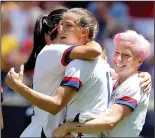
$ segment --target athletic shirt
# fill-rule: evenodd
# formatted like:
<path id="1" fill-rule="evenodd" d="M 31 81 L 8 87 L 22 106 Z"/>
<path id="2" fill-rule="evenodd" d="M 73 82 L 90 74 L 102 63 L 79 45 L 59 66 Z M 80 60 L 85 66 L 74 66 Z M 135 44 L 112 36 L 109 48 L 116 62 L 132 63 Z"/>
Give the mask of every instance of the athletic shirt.
<path id="1" fill-rule="evenodd" d="M 108 63 L 100 58 L 90 61 L 86 61 L 77 59 L 71 62 L 70 62 L 65 71 L 65 75 L 61 83 L 61 86 L 67 86 L 74 85 L 78 92 L 72 99 L 67 106 L 67 113 L 66 120 L 69 121 L 73 121 L 78 113 L 80 113 L 79 118 L 79 122 L 82 123 L 92 118 L 96 118 L 97 115 L 103 112 L 107 109 L 109 101 L 110 101 L 110 97 L 112 89 L 112 80 L 109 72 L 110 68 Z"/>
<path id="2" fill-rule="evenodd" d="M 140 86 L 140 82 L 141 78 L 139 78 L 137 73 L 131 76 L 120 85 L 112 92 L 110 105 L 115 104 L 121 104 L 129 106 L 132 110 L 133 112 L 128 116 L 123 119 L 113 130 L 109 131 L 107 131 L 108 133 L 108 137 L 138 137 L 142 129 L 145 122 L 145 119 L 149 102 L 149 95 L 146 94 Z"/>
<path id="3" fill-rule="evenodd" d="M 35 70 L 34 70 L 33 89 L 36 91 L 43 94 L 48 95 L 54 96 L 56 92 L 56 90 L 59 86 L 62 79 L 63 79 L 65 68 L 69 61 L 69 55 L 74 46 L 71 47 L 67 45 L 61 44 L 52 44 L 44 47 L 38 55 L 36 61 Z M 34 107 L 34 115 L 32 118 L 31 124 L 30 124 L 22 134 L 21 137 L 40 137 L 41 135 L 41 131 L 48 115 L 49 113 L 35 106 Z"/>
<path id="4" fill-rule="evenodd" d="M 86 122 L 86 121 L 96 117 L 100 114 L 106 111 L 107 108 L 109 103 L 112 89 L 112 79 L 110 75 L 110 68 L 108 63 L 100 58 L 97 59 L 89 61 L 87 61 L 76 59 L 69 63 L 65 71 L 65 75 L 61 83 L 61 86 L 70 86 L 75 87 L 78 92 L 77 93 L 68 104 L 67 107 L 66 121 L 71 121 L 69 122 L 76 121 L 82 123 Z"/>

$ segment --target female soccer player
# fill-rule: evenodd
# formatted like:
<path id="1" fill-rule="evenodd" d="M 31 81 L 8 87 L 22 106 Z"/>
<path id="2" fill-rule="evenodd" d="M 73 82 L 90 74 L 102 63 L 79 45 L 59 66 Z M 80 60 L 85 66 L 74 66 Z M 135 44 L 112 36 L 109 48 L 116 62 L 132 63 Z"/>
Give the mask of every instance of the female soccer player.
<path id="1" fill-rule="evenodd" d="M 134 31 L 128 30 L 128 31 L 121 33 L 115 35 L 114 40 L 115 49 L 115 53 L 113 57 L 114 68 L 117 74 L 118 74 L 118 78 L 115 82 L 112 93 L 111 98 L 111 105 L 108 110 L 105 114 L 101 115 L 97 118 L 87 122 L 83 124 L 79 123 L 71 123 L 67 122 L 67 123 L 62 125 L 54 131 L 54 137 L 61 137 L 65 136 L 69 132 L 77 132 L 90 133 L 103 132 L 102 135 L 110 137 L 138 137 L 143 127 L 145 120 L 147 109 L 149 102 L 149 94 L 144 92 L 140 85 L 141 78 L 138 77 L 138 70 L 139 66 L 143 63 L 144 59 L 148 57 L 150 53 L 150 44 L 143 36 L 138 34 Z"/>

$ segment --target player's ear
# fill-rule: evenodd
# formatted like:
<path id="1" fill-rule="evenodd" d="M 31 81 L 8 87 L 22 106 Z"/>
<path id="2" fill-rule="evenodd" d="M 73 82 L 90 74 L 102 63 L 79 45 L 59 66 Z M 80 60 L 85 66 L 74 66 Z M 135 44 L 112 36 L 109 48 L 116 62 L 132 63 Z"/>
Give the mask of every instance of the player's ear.
<path id="1" fill-rule="evenodd" d="M 136 66 L 140 66 L 143 62 L 143 59 L 141 58 L 139 58 L 138 61 L 138 65 Z"/>
<path id="2" fill-rule="evenodd" d="M 88 36 L 89 34 L 89 29 L 87 28 L 82 28 L 81 31 L 82 36 L 85 37 L 83 36 Z"/>

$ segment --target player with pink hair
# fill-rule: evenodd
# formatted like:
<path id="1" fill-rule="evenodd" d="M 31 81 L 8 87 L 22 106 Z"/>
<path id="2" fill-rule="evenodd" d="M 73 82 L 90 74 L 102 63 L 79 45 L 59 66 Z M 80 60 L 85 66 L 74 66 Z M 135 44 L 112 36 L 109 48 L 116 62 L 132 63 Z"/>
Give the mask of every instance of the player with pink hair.
<path id="1" fill-rule="evenodd" d="M 116 34 L 116 35 L 113 41 L 113 42 L 116 47 L 119 43 L 123 42 L 121 43 L 126 43 L 126 47 L 127 46 L 133 47 L 132 46 L 135 48 L 135 53 L 137 57 L 144 59 L 150 55 L 150 44 L 143 36 L 138 34 L 135 31 L 129 30 L 123 33 Z M 130 44 L 127 44 L 128 43 Z"/>
<path id="2" fill-rule="evenodd" d="M 140 86 L 140 82 L 141 78 L 138 75 L 138 68 L 149 55 L 150 53 L 150 44 L 143 36 L 138 34 L 135 31 L 129 30 L 122 33 L 116 34 L 113 41 L 115 46 L 115 53 L 113 57 L 114 67 L 115 70 L 118 75 L 118 79 L 114 82 L 113 91 L 111 97 L 110 105 L 105 114 L 99 115 L 99 117 L 82 124 L 76 123 L 67 122 L 54 131 L 54 137 L 60 137 L 64 136 L 67 132 L 76 132 L 93 133 L 102 132 L 100 136 L 115 137 L 135 137 L 139 135 L 142 129 L 144 124 L 148 106 L 149 100 L 149 94 L 145 93 Z"/>

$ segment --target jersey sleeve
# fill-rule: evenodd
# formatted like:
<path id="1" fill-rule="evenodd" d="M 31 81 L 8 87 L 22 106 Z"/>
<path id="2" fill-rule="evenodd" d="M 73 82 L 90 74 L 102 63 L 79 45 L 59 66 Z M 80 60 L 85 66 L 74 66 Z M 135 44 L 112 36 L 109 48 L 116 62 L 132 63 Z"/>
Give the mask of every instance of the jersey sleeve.
<path id="1" fill-rule="evenodd" d="M 84 65 L 85 61 L 76 59 L 72 61 L 68 64 L 68 65 L 65 71 L 65 75 L 60 85 L 61 86 L 67 86 L 74 87 L 76 90 L 77 92 L 88 79 L 89 77 L 88 72 L 85 67 Z"/>
<path id="2" fill-rule="evenodd" d="M 132 110 L 133 111 L 135 110 L 140 100 L 141 96 L 141 89 L 140 87 L 136 87 L 132 82 L 131 84 L 127 84 L 129 85 L 125 87 L 127 88 L 123 90 L 125 91 L 121 92 L 122 93 L 118 96 L 120 97 L 116 99 L 114 103 L 116 104 L 120 104 L 129 106 Z"/>
<path id="3" fill-rule="evenodd" d="M 63 52 L 63 53 L 61 61 L 61 64 L 65 66 L 68 65 L 68 64 L 71 60 L 69 58 L 71 51 L 77 46 L 72 46 L 68 48 Z"/>
<path id="4" fill-rule="evenodd" d="M 68 64 L 71 60 L 69 58 L 71 51 L 77 46 L 71 46 L 63 44 L 54 44 L 47 46 L 40 52 L 41 53 L 39 54 L 44 56 L 44 60 L 47 59 L 51 59 L 51 61 L 58 62 L 60 62 L 61 65 L 65 66 L 69 65 Z"/>

